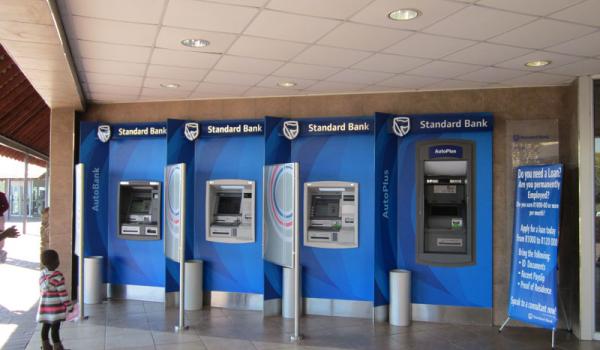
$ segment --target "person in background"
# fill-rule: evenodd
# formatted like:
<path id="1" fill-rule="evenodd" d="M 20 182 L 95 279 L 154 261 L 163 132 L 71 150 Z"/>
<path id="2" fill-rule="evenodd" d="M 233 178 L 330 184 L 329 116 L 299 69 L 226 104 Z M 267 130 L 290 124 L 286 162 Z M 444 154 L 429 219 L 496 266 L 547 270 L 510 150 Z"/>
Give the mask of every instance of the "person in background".
<path id="1" fill-rule="evenodd" d="M 4 231 L 5 221 L 4 213 L 8 211 L 9 207 L 9 204 L 5 194 L 6 193 L 0 192 L 0 232 Z M 0 240 L 0 263 L 5 263 L 7 257 L 7 253 L 4 249 L 3 251 L 4 246 L 4 239 Z"/>
<path id="2" fill-rule="evenodd" d="M 41 272 L 39 281 L 40 289 L 40 300 L 36 317 L 36 321 L 43 324 L 41 331 L 42 350 L 65 350 L 60 339 L 60 328 L 61 322 L 66 320 L 67 313 L 71 311 L 72 306 L 65 287 L 65 280 L 63 275 L 60 271 L 56 270 L 60 263 L 58 253 L 54 250 L 49 249 L 42 252 L 40 260 L 44 268 Z M 50 344 L 49 335 L 50 331 L 52 339 L 52 345 Z"/>

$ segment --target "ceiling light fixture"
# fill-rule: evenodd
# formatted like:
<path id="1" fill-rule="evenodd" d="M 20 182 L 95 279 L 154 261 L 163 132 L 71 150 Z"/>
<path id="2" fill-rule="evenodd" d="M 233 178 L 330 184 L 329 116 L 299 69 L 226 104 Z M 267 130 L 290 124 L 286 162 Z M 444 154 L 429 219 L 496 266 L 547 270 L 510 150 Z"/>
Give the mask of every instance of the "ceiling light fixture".
<path id="1" fill-rule="evenodd" d="M 161 87 L 171 89 L 175 89 L 180 87 L 180 85 L 175 83 L 166 83 L 160 84 Z"/>
<path id="2" fill-rule="evenodd" d="M 552 63 L 552 61 L 548 60 L 533 60 L 535 61 L 530 61 L 525 64 L 525 66 L 530 67 L 534 67 L 532 68 L 538 67 L 542 67 L 548 65 Z"/>
<path id="3" fill-rule="evenodd" d="M 181 41 L 181 44 L 187 47 L 196 48 L 200 48 L 205 47 L 210 45 L 210 43 L 208 40 L 200 39 L 188 38 L 190 39 L 185 39 Z"/>
<path id="4" fill-rule="evenodd" d="M 387 15 L 389 19 L 396 21 L 406 21 L 414 19 L 422 15 L 421 11 L 417 9 L 405 8 L 407 9 L 399 9 L 391 12 Z"/>
<path id="5" fill-rule="evenodd" d="M 278 86 L 286 88 L 290 88 L 296 86 L 296 83 L 291 81 L 282 81 L 277 83 Z"/>

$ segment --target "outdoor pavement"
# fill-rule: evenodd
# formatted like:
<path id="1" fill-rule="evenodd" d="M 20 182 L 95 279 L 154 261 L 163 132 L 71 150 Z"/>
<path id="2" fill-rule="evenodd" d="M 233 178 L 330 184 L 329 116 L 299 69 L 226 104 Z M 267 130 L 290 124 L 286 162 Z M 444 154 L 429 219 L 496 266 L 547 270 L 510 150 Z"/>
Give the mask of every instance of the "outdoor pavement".
<path id="1" fill-rule="evenodd" d="M 395 327 L 385 323 L 376 323 L 363 319 L 314 316 L 301 317 L 301 333 L 306 337 L 298 345 L 288 343 L 293 330 L 293 321 L 279 317 L 263 317 L 260 312 L 207 308 L 200 311 L 186 312 L 186 323 L 191 327 L 182 334 L 173 333 L 173 328 L 177 323 L 177 310 L 172 308 L 166 309 L 162 303 L 134 301 L 108 301 L 98 305 L 86 305 L 87 320 L 79 322 L 64 322 L 60 332 L 66 348 L 76 350 L 116 349 L 201 350 L 285 350 L 292 349 L 315 350 L 355 349 L 438 350 L 494 350 L 499 349 L 522 350 L 550 349 L 551 332 L 547 330 L 509 327 L 499 335 L 496 327 L 482 326 L 468 326 L 415 322 L 409 327 Z M 8 262 L 0 266 L 0 275 L 3 281 L 0 291 L 0 349 L 40 349 L 39 326 L 35 321 L 38 292 L 39 233 L 32 227 L 27 235 L 7 242 Z M 580 342 L 572 334 L 562 331 L 557 334 L 558 349 L 600 350 L 600 342 Z"/>
<path id="2" fill-rule="evenodd" d="M 2 281 L 0 289 L 0 349 L 24 349 L 31 338 L 36 326 L 35 319 L 37 304 L 39 297 L 39 289 L 38 285 L 39 271 L 40 237 L 39 233 L 40 223 L 27 223 L 27 234 L 15 239 L 7 239 L 4 248 L 9 254 L 6 263 L 0 265 L 0 277 Z M 22 232 L 22 225 L 8 222 L 5 227 L 15 225 Z"/>

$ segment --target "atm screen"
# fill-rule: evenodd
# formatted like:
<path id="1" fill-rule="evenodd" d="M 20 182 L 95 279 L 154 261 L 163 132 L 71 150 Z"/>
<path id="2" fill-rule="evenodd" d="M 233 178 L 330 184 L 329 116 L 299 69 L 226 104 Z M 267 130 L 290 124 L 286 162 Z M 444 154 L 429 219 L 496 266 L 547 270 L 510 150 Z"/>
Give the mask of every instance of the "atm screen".
<path id="1" fill-rule="evenodd" d="M 459 209 L 457 206 L 441 206 L 437 205 L 439 206 L 431 206 L 430 209 L 430 215 L 435 216 L 450 216 L 455 217 L 460 216 Z"/>
<path id="2" fill-rule="evenodd" d="M 311 216 L 314 218 L 339 218 L 339 206 L 340 196 L 331 195 L 329 196 L 313 196 L 312 203 L 312 209 Z"/>
<path id="3" fill-rule="evenodd" d="M 239 215 L 240 213 L 241 201 L 242 197 L 240 192 L 236 194 L 220 194 L 219 199 L 217 210 L 217 214 L 224 215 Z"/>
<path id="4" fill-rule="evenodd" d="M 151 199 L 138 198 L 136 199 L 131 200 L 130 204 L 129 209 L 130 214 L 147 214 L 150 212 L 151 204 Z"/>

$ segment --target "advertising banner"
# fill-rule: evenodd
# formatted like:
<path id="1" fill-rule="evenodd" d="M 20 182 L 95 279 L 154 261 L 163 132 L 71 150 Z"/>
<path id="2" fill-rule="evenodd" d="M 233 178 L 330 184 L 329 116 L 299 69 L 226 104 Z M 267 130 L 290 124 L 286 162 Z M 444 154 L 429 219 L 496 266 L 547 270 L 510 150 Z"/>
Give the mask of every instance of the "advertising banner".
<path id="1" fill-rule="evenodd" d="M 523 166 L 517 168 L 515 188 L 515 206 L 512 262 L 508 314 L 510 318 L 515 319 L 549 329 L 555 329 L 558 320 L 557 287 L 557 256 L 559 232 L 561 190 L 563 173 L 563 166 L 559 164 Z"/>
<path id="2" fill-rule="evenodd" d="M 165 253 L 166 257 L 176 262 L 180 262 L 180 240 L 183 233 L 184 226 L 183 219 L 185 204 L 184 196 L 185 190 L 185 163 L 170 165 L 166 167 L 165 186 L 165 228 L 164 232 L 165 236 Z"/>
<path id="3" fill-rule="evenodd" d="M 294 182 L 298 180 L 295 175 L 297 165 L 293 163 L 271 165 L 264 167 L 264 211 L 265 215 L 264 224 L 264 231 L 263 254 L 264 259 L 281 266 L 292 268 L 293 264 L 292 258 L 293 246 L 294 222 Z"/>

